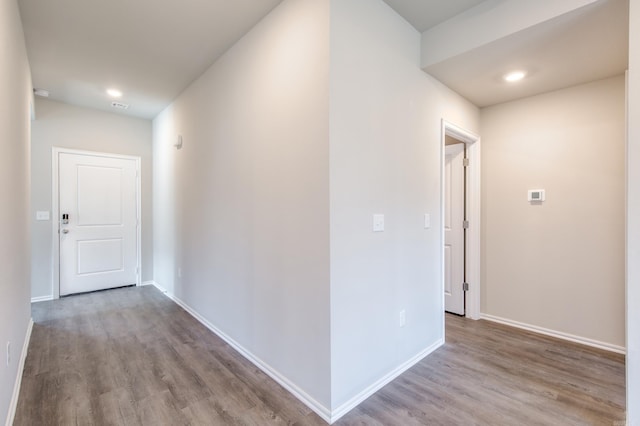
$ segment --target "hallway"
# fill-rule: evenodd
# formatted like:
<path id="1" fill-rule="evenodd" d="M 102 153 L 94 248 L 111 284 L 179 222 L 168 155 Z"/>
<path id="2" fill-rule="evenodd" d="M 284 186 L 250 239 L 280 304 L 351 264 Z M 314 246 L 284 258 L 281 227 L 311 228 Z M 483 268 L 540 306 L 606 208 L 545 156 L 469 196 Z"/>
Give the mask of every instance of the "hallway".
<path id="1" fill-rule="evenodd" d="M 325 424 L 318 416 L 153 287 L 132 287 L 69 297 L 54 301 L 33 304 L 34 327 L 25 367 L 15 425 L 71 424 L 168 425 L 253 425 L 276 424 L 318 425 Z M 480 424 L 503 425 L 511 424 L 544 425 L 611 424 L 624 418 L 624 357 L 483 321 L 473 321 L 447 315 L 447 344 L 395 380 L 336 423 L 342 425 Z"/>

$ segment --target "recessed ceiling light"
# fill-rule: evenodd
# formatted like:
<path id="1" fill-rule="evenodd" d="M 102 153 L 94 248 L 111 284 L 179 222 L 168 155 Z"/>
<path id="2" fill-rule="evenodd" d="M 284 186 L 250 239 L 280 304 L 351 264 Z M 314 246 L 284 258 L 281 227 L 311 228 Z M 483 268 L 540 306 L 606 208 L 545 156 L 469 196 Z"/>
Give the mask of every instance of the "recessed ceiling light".
<path id="1" fill-rule="evenodd" d="M 514 71 L 509 73 L 504 76 L 505 81 L 510 82 L 516 82 L 523 79 L 526 75 L 527 74 L 523 71 Z"/>
<path id="2" fill-rule="evenodd" d="M 122 97 L 122 93 L 120 90 L 114 89 L 107 89 L 107 91 L 106 91 L 108 95 L 115 98 L 119 98 Z"/>

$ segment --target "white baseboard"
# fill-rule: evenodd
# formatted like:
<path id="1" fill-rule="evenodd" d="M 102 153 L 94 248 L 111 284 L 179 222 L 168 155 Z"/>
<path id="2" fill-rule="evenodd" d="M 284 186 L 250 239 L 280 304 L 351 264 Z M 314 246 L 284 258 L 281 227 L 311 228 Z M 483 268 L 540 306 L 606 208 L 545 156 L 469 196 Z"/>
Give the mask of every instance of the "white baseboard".
<path id="1" fill-rule="evenodd" d="M 174 296 L 170 295 L 168 291 L 157 283 L 158 282 L 152 281 L 147 281 L 146 284 L 142 284 L 145 285 L 149 285 L 153 286 L 168 297 L 173 300 L 174 300 Z"/>
<path id="2" fill-rule="evenodd" d="M 30 319 L 27 329 L 21 354 L 18 365 L 17 375 L 14 386 L 13 394 L 10 402 L 8 415 L 6 421 L 6 426 L 11 426 L 14 420 L 18 402 L 24 368 L 33 326 L 33 319 Z"/>
<path id="3" fill-rule="evenodd" d="M 49 296 L 45 296 L 35 297 L 31 298 L 31 303 L 34 303 L 48 301 L 54 300 L 54 299 L 53 295 L 47 295 Z"/>
<path id="4" fill-rule="evenodd" d="M 143 281 L 141 284 L 141 286 L 148 286 L 150 285 L 158 287 L 157 283 L 154 282 L 156 281 L 151 280 L 149 281 Z"/>
<path id="5" fill-rule="evenodd" d="M 549 336 L 564 340 L 573 342 L 600 349 L 621 354 L 626 354 L 626 350 L 624 347 L 583 337 L 570 334 L 541 327 L 520 322 L 491 315 L 487 314 L 481 314 L 481 319 L 514 327 L 532 332 Z"/>
<path id="6" fill-rule="evenodd" d="M 365 400 L 402 374 L 444 344 L 444 339 L 441 339 L 436 342 L 393 370 L 369 386 L 351 399 L 332 411 L 330 424 L 336 421 L 353 409 Z"/>
<path id="7" fill-rule="evenodd" d="M 327 422 L 330 423 L 332 418 L 331 411 L 313 398 L 270 365 L 253 354 L 229 336 L 212 324 L 187 304 L 172 294 L 168 292 L 155 282 L 153 285 L 180 306 L 198 321 L 223 340 L 248 360 L 283 387 Z"/>
<path id="8" fill-rule="evenodd" d="M 339 407 L 334 410 L 329 409 L 317 401 L 266 362 L 262 360 L 215 326 L 184 302 L 155 282 L 150 283 L 181 307 L 198 321 L 222 339 L 249 361 L 282 386 L 294 396 L 317 414 L 328 423 L 332 424 L 376 392 L 444 344 L 444 339 L 439 340 L 385 375 Z"/>

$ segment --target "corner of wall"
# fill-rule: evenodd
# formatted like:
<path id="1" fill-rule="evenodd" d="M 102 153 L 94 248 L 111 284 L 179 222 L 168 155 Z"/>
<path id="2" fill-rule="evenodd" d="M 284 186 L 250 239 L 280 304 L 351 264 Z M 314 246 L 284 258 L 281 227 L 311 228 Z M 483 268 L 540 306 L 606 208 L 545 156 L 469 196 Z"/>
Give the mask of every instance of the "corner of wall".
<path id="1" fill-rule="evenodd" d="M 626 280 L 626 321 L 627 367 L 627 424 L 631 426 L 640 425 L 640 225 L 636 219 L 640 216 L 640 0 L 630 0 L 629 64 L 627 94 L 627 174 L 626 251 L 627 255 L 626 264 L 627 271 Z"/>

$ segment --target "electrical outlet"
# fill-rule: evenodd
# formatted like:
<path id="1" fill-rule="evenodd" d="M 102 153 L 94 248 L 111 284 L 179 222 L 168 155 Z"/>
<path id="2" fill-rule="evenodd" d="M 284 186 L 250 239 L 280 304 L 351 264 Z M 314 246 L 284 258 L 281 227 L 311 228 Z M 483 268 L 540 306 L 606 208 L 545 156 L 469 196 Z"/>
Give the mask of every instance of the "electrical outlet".
<path id="1" fill-rule="evenodd" d="M 401 310 L 399 314 L 399 325 L 400 327 L 404 327 L 406 324 L 406 312 L 405 310 Z"/>
<path id="2" fill-rule="evenodd" d="M 9 366 L 11 362 L 11 345 L 10 340 L 8 343 L 7 341 L 6 352 L 6 365 Z"/>

